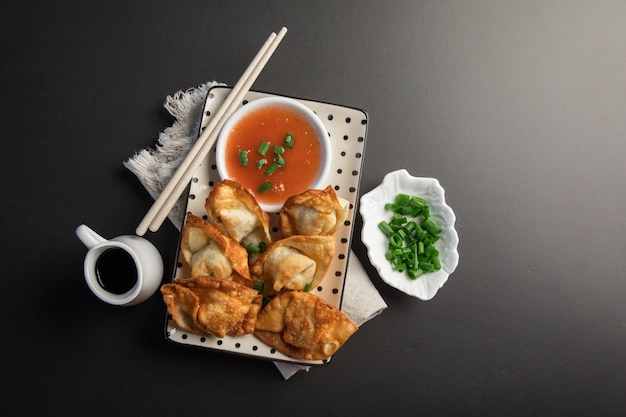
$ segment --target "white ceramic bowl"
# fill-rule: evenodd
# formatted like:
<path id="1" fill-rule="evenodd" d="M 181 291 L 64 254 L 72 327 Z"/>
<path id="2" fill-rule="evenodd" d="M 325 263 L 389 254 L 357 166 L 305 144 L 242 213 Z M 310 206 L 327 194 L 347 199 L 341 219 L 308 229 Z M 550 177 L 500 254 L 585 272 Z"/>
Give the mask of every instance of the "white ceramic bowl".
<path id="1" fill-rule="evenodd" d="M 233 128 L 245 117 L 264 107 L 280 106 L 287 107 L 301 116 L 312 125 L 315 136 L 319 139 L 322 156 L 321 166 L 314 181 L 306 188 L 292 192 L 291 195 L 285 195 L 283 200 L 278 204 L 266 204 L 259 201 L 259 204 L 264 211 L 272 213 L 280 211 L 285 200 L 289 197 L 309 189 L 321 189 L 327 186 L 326 182 L 331 166 L 331 157 L 332 153 L 330 140 L 327 129 L 317 115 L 305 105 L 295 99 L 278 96 L 272 96 L 251 101 L 245 104 L 234 112 L 225 123 L 218 137 L 216 147 L 216 162 L 218 173 L 221 179 L 233 179 L 226 167 L 225 160 L 226 145 L 232 133 Z M 288 164 L 286 169 L 291 169 L 294 175 L 298 175 L 297 167 L 290 167 Z M 256 189 L 248 188 L 256 196 Z"/>
<path id="2" fill-rule="evenodd" d="M 454 212 L 445 202 L 445 192 L 437 180 L 433 178 L 412 177 L 404 168 L 387 174 L 380 185 L 360 198 L 360 213 L 363 219 L 362 240 L 367 249 L 370 261 L 377 270 L 381 278 L 389 285 L 407 294 L 423 300 L 430 300 L 446 282 L 449 276 L 456 268 L 459 262 L 458 245 L 458 235 L 454 227 L 456 219 Z M 389 221 L 393 213 L 384 208 L 385 203 L 392 202 L 399 193 L 422 197 L 428 202 L 431 216 L 442 230 L 440 238 L 435 244 L 440 253 L 441 269 L 434 272 L 429 272 L 414 280 L 410 279 L 405 273 L 394 270 L 391 264 L 385 257 L 388 247 L 388 239 L 378 227 L 379 222 L 383 220 Z"/>

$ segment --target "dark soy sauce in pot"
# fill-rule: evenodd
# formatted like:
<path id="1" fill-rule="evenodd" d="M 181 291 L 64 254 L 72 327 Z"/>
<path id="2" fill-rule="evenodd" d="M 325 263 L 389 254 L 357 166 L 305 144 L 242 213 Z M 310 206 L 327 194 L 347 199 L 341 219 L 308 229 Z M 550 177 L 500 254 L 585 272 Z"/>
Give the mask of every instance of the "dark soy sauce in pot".
<path id="1" fill-rule="evenodd" d="M 131 255 L 123 249 L 119 248 L 112 248 L 103 252 L 96 262 L 96 272 L 98 281 L 101 287 L 114 294 L 123 294 L 133 288 L 137 281 L 137 271 L 135 263 Z"/>

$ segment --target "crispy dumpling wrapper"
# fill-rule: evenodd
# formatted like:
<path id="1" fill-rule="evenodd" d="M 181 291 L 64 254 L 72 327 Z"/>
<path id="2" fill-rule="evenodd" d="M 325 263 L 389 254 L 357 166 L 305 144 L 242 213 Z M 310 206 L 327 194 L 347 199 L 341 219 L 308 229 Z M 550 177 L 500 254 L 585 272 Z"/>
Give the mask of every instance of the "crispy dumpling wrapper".
<path id="1" fill-rule="evenodd" d="M 169 314 L 180 329 L 197 334 L 209 334 L 222 338 L 226 336 L 237 336 L 253 333 L 260 306 L 261 298 L 257 291 L 251 288 L 233 281 L 204 276 L 188 278 L 175 278 L 173 283 L 161 285 L 161 292 Z"/>
<path id="2" fill-rule="evenodd" d="M 343 224 L 347 217 L 349 209 L 349 201 L 338 197 L 332 187 L 329 186 L 322 190 L 316 189 L 311 189 L 287 199 L 282 208 L 279 214 L 279 229 L 283 237 L 287 237 L 293 235 L 324 235 L 333 234 Z"/>
<path id="3" fill-rule="evenodd" d="M 324 278 L 329 268 L 334 255 L 336 242 L 334 236 L 309 236 L 296 235 L 273 242 L 250 267 L 253 281 L 262 281 L 264 285 L 264 295 L 269 296 L 284 290 L 303 290 L 313 288 L 320 284 Z"/>
<path id="4" fill-rule="evenodd" d="M 262 242 L 268 245 L 271 241 L 269 215 L 262 210 L 253 195 L 239 183 L 231 180 L 222 180 L 212 189 L 205 203 L 205 208 L 208 214 L 208 221 L 224 234 L 230 237 L 238 243 L 243 243 L 246 247 L 251 243 L 258 246 Z"/>
<path id="5" fill-rule="evenodd" d="M 255 335 L 261 340 L 287 356 L 298 359 L 313 360 L 325 360 L 335 353 L 359 328 L 338 309 L 314 294 L 298 291 L 288 291 L 280 294 L 273 298 L 261 311 L 257 317 Z"/>
<path id="6" fill-rule="evenodd" d="M 191 269 L 191 276 L 210 276 L 220 279 L 231 279 L 241 283 L 251 283 L 247 251 L 239 243 L 224 235 L 216 228 L 203 219 L 188 212 L 183 228 L 180 247 L 182 256 Z"/>

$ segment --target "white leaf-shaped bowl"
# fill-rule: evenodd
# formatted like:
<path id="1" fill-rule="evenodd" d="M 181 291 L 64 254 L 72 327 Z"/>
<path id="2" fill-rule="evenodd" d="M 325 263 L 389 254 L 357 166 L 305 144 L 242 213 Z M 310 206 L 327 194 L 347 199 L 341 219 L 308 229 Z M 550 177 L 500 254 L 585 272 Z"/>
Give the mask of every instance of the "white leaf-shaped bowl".
<path id="1" fill-rule="evenodd" d="M 446 282 L 449 276 L 457 267 L 459 260 L 458 247 L 459 239 L 455 227 L 456 216 L 453 211 L 445 202 L 445 192 L 437 179 L 411 176 L 404 168 L 387 174 L 380 185 L 360 198 L 360 212 L 363 222 L 361 239 L 366 247 L 371 264 L 376 268 L 382 280 L 391 286 L 407 294 L 423 300 L 430 300 Z M 434 245 L 440 252 L 441 269 L 434 272 L 429 272 L 414 280 L 409 278 L 406 273 L 394 270 L 391 264 L 385 257 L 388 247 L 388 239 L 378 227 L 379 222 L 383 220 L 389 221 L 393 214 L 384 208 L 385 204 L 394 201 L 396 196 L 401 193 L 424 198 L 429 204 L 431 216 L 442 230 L 440 238 Z"/>

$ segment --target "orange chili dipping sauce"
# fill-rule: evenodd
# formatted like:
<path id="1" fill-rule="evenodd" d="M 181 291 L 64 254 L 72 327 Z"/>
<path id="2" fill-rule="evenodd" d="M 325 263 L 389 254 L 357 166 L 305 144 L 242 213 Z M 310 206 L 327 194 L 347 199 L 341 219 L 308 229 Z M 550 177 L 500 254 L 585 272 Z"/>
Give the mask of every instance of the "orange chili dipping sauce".
<path id="1" fill-rule="evenodd" d="M 292 109 L 281 105 L 258 108 L 234 124 L 225 144 L 225 165 L 229 178 L 240 183 L 254 194 L 259 203 L 271 205 L 280 205 L 289 197 L 309 189 L 315 181 L 322 167 L 323 156 L 319 138 L 312 124 L 303 116 Z M 282 156 L 286 166 L 278 168 L 269 176 L 265 172 L 275 160 L 274 146 L 284 146 L 284 152 Z M 288 132 L 293 134 L 294 144 L 292 148 L 283 145 Z M 242 166 L 238 151 L 247 151 L 248 166 Z M 261 155 L 258 150 L 263 141 L 268 141 L 270 145 L 265 155 Z M 262 193 L 257 190 L 267 180 L 272 183 L 272 188 Z M 268 162 L 259 169 L 257 162 L 263 158 Z"/>

